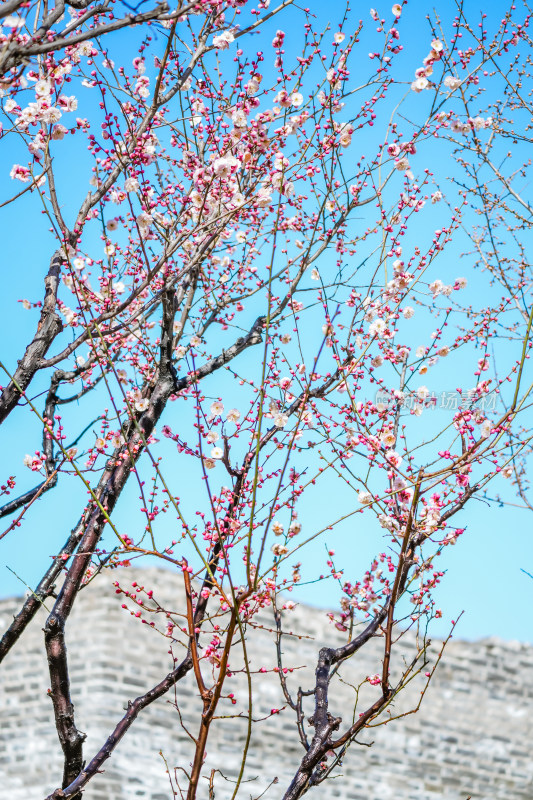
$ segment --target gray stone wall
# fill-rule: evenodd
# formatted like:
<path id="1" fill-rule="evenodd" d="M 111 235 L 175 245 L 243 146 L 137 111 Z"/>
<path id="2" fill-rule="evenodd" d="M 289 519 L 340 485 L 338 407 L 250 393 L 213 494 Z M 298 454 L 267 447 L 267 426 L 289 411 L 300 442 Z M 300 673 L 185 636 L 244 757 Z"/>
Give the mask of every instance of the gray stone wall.
<path id="1" fill-rule="evenodd" d="M 351 746 L 337 777 L 312 790 L 310 796 L 328 800 L 466 800 L 533 799 L 533 762 L 531 752 L 533 725 L 533 647 L 490 639 L 472 643 L 451 640 L 419 712 L 366 731 L 359 745 Z M 130 570 L 106 574 L 82 592 L 68 626 L 68 649 L 78 725 L 87 735 L 85 750 L 87 760 L 100 748 L 128 702 L 155 684 L 172 668 L 168 640 L 120 608 L 125 598 L 115 594 L 112 582 L 118 578 L 124 586 L 134 581 L 154 588 L 161 602 L 182 613 L 184 603 L 174 574 L 156 569 Z M 60 784 L 62 765 L 50 699 L 42 630 L 46 614 L 44 609 L 0 668 L 0 797 L 12 800 L 39 800 Z M 177 688 L 144 711 L 85 793 L 86 800 L 170 800 L 173 796 L 164 761 L 178 777 L 191 761 L 192 747 L 183 725 L 195 736 L 201 705 L 191 674 Z M 245 774 L 237 796 L 245 800 L 258 797 L 277 778 L 263 797 L 280 799 L 303 752 L 295 730 L 293 712 L 287 708 L 274 717 L 254 724 Z M 284 615 L 284 629 L 297 631 L 305 637 L 285 636 L 282 643 L 287 667 L 299 668 L 287 676 L 291 688 L 310 686 L 319 646 L 342 641 L 323 611 L 300 606 Z M 204 776 L 215 770 L 216 800 L 231 799 L 247 734 L 247 719 L 216 720 L 209 739 Z M 277 675 L 258 671 L 276 666 L 271 611 L 264 610 L 259 621 L 264 626 L 247 637 L 254 693 L 252 718 L 258 720 L 284 705 Z M 349 720 L 354 708 L 354 684 L 379 670 L 384 642 L 376 640 L 343 667 L 342 678 L 332 688 L 332 712 Z M 223 701 L 222 714 L 246 713 L 249 693 L 244 675 L 236 675 L 227 689 L 235 693 L 236 705 Z M 398 715 L 416 706 L 424 682 L 420 675 L 397 700 L 393 711 Z M 7 600 L 0 602 L 0 621 L 4 630 L 20 601 Z M 403 638 L 403 657 L 407 660 L 415 654 L 414 634 Z M 202 779 L 198 798 L 208 798 L 207 779 Z M 365 692 L 378 691 L 366 684 Z"/>

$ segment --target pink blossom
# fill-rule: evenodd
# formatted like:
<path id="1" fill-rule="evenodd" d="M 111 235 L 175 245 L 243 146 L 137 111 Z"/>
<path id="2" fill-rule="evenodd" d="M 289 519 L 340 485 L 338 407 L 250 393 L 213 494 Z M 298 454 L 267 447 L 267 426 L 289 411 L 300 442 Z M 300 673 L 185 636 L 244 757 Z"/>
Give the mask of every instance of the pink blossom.
<path id="1" fill-rule="evenodd" d="M 228 49 L 229 45 L 233 42 L 235 37 L 231 31 L 223 31 L 222 33 L 217 35 L 213 37 L 213 44 L 215 48 L 220 49 Z"/>
<path id="2" fill-rule="evenodd" d="M 31 174 L 29 169 L 18 164 L 14 164 L 10 172 L 10 176 L 12 179 L 16 179 L 22 182 L 29 182 Z"/>

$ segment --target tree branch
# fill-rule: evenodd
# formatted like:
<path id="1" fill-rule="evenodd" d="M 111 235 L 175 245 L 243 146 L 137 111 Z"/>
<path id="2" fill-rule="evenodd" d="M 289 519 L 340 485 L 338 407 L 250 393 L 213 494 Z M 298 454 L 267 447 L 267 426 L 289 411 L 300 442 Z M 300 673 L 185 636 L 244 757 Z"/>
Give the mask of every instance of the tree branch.
<path id="1" fill-rule="evenodd" d="M 16 405 L 39 367 L 39 363 L 55 338 L 61 331 L 63 327 L 61 320 L 56 310 L 57 295 L 61 265 L 61 251 L 56 251 L 52 258 L 48 272 L 45 278 L 45 296 L 37 330 L 23 357 L 19 362 L 11 380 L 0 396 L 0 424 L 4 421 Z"/>

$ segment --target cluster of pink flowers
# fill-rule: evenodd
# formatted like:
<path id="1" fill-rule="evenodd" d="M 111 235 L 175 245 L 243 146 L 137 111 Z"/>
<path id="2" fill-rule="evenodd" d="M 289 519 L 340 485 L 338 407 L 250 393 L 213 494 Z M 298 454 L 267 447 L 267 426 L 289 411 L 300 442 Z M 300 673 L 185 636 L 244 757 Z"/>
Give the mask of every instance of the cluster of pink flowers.
<path id="1" fill-rule="evenodd" d="M 431 85 L 430 79 L 433 73 L 433 68 L 435 63 L 441 60 L 444 52 L 444 44 L 438 39 L 431 41 L 431 48 L 429 53 L 423 60 L 423 66 L 416 69 L 415 74 L 415 79 L 411 85 L 411 89 L 417 93 L 429 88 Z"/>

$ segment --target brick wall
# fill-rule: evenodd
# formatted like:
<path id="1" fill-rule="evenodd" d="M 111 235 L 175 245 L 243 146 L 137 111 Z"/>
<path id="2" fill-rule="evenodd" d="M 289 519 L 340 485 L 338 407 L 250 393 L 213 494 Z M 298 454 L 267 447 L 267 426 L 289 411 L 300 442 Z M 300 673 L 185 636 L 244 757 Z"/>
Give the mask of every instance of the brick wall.
<path id="1" fill-rule="evenodd" d="M 309 795 L 325 800 L 466 800 L 533 799 L 533 761 L 530 754 L 533 730 L 533 647 L 488 638 L 475 643 L 451 641 L 419 712 L 365 732 L 360 740 L 372 747 L 352 745 L 337 779 L 327 781 Z M 85 752 L 87 760 L 97 751 L 122 713 L 127 701 L 144 692 L 173 667 L 166 639 L 122 610 L 123 597 L 115 595 L 112 580 L 137 581 L 155 589 L 160 601 L 181 612 L 184 603 L 174 574 L 156 569 L 132 570 L 107 574 L 82 592 L 67 628 L 67 642 L 78 727 L 87 733 Z M 14 800 L 39 800 L 59 784 L 63 765 L 47 692 L 48 680 L 42 630 L 46 616 L 44 609 L 5 661 L 0 672 L 0 796 Z M 200 705 L 191 674 L 172 692 L 144 711 L 84 795 L 89 800 L 170 800 L 172 794 L 161 751 L 170 768 L 188 768 L 192 755 L 191 743 L 179 720 L 195 735 Z M 245 775 L 237 796 L 243 800 L 257 797 L 277 778 L 265 795 L 265 800 L 281 797 L 303 752 L 296 734 L 292 710 L 286 709 L 279 715 L 254 725 Z M 304 638 L 285 636 L 282 643 L 287 666 L 300 667 L 287 677 L 291 688 L 310 685 L 319 647 L 342 641 L 322 611 L 300 606 L 284 616 L 284 629 L 298 631 Z M 247 721 L 243 718 L 215 721 L 209 740 L 204 775 L 215 769 L 216 800 L 231 799 L 247 731 Z M 264 611 L 260 620 L 265 628 L 246 637 L 254 690 L 253 719 L 259 719 L 284 704 L 277 675 L 258 673 L 259 668 L 275 666 L 271 613 Z M 354 707 L 354 683 L 379 670 L 383 643 L 377 639 L 345 665 L 332 690 L 331 712 L 349 719 Z M 248 693 L 245 675 L 238 675 L 227 689 L 235 693 L 237 705 L 224 701 L 221 714 L 247 711 Z M 423 684 L 420 677 L 398 698 L 393 712 L 401 713 L 415 706 Z M 7 600 L 0 602 L 0 621 L 4 629 L 21 601 Z M 414 638 L 404 637 L 403 658 L 414 655 Z M 208 798 L 207 780 L 202 780 L 198 798 Z"/>

